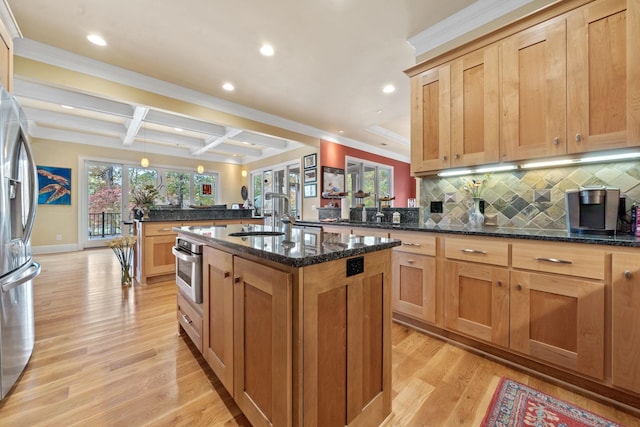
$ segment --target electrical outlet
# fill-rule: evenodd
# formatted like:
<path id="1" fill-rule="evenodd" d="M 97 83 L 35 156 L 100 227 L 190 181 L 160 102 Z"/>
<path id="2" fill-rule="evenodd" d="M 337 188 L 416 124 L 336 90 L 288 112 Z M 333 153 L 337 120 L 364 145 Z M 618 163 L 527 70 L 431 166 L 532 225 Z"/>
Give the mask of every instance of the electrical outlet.
<path id="1" fill-rule="evenodd" d="M 312 211 L 314 211 L 318 208 L 317 207 L 316 205 L 312 205 L 311 208 Z"/>
<path id="2" fill-rule="evenodd" d="M 443 202 L 441 201 L 431 201 L 430 204 L 430 212 L 433 213 L 443 213 Z"/>
<path id="3" fill-rule="evenodd" d="M 56 234 L 56 239 L 57 241 L 61 241 L 62 239 L 62 235 L 60 234 Z"/>

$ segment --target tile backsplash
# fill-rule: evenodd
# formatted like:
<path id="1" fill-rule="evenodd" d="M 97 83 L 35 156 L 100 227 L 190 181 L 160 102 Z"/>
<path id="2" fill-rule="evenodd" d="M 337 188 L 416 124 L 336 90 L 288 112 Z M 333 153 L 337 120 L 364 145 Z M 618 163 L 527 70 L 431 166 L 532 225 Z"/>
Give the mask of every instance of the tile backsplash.
<path id="1" fill-rule="evenodd" d="M 626 196 L 626 209 L 629 214 L 632 203 L 640 201 L 640 161 L 634 161 L 575 166 L 549 169 L 521 170 L 491 174 L 481 194 L 485 204 L 485 215 L 495 215 L 498 226 L 509 227 L 547 229 L 566 229 L 565 204 L 564 194 L 566 189 L 576 189 L 582 186 L 591 186 L 602 185 L 620 189 L 621 196 Z M 420 179 L 420 206 L 422 210 L 425 224 L 430 225 L 446 224 L 463 225 L 468 222 L 468 214 L 472 204 L 469 194 L 462 190 L 465 179 L 482 179 L 483 175 L 470 177 L 426 178 Z M 443 213 L 432 213 L 430 209 L 432 201 L 443 201 Z"/>

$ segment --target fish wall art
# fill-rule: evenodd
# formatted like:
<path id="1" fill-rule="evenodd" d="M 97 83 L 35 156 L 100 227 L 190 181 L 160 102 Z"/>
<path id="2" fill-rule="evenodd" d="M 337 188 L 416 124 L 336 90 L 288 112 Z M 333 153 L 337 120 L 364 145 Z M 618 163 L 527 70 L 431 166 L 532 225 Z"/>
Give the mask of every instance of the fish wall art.
<path id="1" fill-rule="evenodd" d="M 37 166 L 38 184 L 39 191 L 38 198 L 38 204 L 51 205 L 71 205 L 71 168 L 66 168 L 43 166 Z"/>

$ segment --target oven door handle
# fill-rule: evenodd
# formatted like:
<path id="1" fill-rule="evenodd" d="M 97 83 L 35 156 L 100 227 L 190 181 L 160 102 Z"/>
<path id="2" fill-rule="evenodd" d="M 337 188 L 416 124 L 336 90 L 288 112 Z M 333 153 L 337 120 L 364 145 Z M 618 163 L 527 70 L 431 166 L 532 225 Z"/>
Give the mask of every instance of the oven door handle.
<path id="1" fill-rule="evenodd" d="M 196 256 L 186 254 L 178 248 L 174 246 L 173 248 L 172 246 L 172 252 L 175 257 L 183 261 L 191 263 L 200 263 L 201 257 L 201 255 L 194 255 Z"/>

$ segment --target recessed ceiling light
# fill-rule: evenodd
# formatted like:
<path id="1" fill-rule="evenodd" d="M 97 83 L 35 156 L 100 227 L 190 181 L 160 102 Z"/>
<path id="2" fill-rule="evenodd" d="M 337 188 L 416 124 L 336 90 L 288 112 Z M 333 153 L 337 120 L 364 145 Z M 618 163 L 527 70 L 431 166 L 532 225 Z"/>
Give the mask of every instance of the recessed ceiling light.
<path id="1" fill-rule="evenodd" d="M 224 90 L 229 91 L 233 91 L 235 89 L 234 85 L 228 82 L 226 83 L 224 83 L 222 87 L 223 87 Z"/>
<path id="2" fill-rule="evenodd" d="M 390 84 L 388 84 L 384 86 L 382 90 L 383 92 L 384 93 L 389 94 L 395 92 L 396 89 L 394 85 Z"/>
<path id="3" fill-rule="evenodd" d="M 375 112 L 379 114 L 380 114 L 384 111 L 381 109 L 380 109 Z"/>
<path id="4" fill-rule="evenodd" d="M 260 49 L 260 53 L 265 56 L 273 56 L 274 54 L 274 47 L 269 44 L 263 44 Z"/>
<path id="5" fill-rule="evenodd" d="M 340 135 L 341 134 L 344 134 L 344 130 L 339 130 Z"/>
<path id="6" fill-rule="evenodd" d="M 106 46 L 107 44 L 105 40 L 100 36 L 96 34 L 89 34 L 87 37 L 88 40 L 92 43 L 99 46 Z"/>

